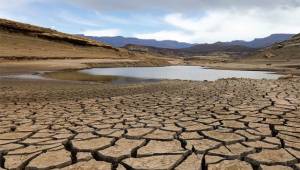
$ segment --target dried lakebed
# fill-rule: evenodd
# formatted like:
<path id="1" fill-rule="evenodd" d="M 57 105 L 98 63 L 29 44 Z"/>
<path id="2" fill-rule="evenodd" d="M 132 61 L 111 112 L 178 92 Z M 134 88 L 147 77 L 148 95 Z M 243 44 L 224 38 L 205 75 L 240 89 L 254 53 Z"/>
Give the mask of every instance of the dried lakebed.
<path id="1" fill-rule="evenodd" d="M 167 169 L 188 170 L 255 169 L 287 169 L 300 169 L 300 80 L 295 78 L 284 80 L 226 79 L 210 82 L 163 81 L 158 83 L 139 84 L 122 86 L 116 86 L 93 83 L 81 83 L 40 80 L 1 80 L 0 87 L 0 169 L 93 169 L 106 170 L 115 169 L 119 170 L 128 169 Z"/>

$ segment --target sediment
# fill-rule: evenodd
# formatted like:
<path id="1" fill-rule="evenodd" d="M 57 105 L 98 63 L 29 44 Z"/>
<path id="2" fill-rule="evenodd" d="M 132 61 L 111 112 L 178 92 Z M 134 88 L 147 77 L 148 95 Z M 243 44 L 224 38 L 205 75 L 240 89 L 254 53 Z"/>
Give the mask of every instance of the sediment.
<path id="1" fill-rule="evenodd" d="M 300 78 L 277 80 L 225 79 L 212 82 L 164 81 L 156 83 L 124 85 L 120 86 L 100 83 L 39 80 L 0 80 L 0 169 L 132 169 L 204 169 L 210 169 L 214 170 L 223 169 L 300 169 Z"/>

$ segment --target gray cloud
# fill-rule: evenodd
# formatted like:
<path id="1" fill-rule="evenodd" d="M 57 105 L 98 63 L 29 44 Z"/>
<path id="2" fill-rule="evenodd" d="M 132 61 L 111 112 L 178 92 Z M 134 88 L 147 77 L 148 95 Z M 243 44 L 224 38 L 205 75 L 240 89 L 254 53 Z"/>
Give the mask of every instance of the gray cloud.
<path id="1" fill-rule="evenodd" d="M 77 5 L 84 6 L 91 9 L 97 10 L 103 12 L 112 11 L 110 12 L 120 11 L 131 12 L 142 11 L 147 12 L 155 10 L 161 10 L 167 12 L 191 12 L 201 10 L 222 10 L 231 9 L 244 10 L 254 8 L 270 9 L 277 8 L 292 8 L 300 6 L 300 0 L 65 0 L 66 2 Z"/>

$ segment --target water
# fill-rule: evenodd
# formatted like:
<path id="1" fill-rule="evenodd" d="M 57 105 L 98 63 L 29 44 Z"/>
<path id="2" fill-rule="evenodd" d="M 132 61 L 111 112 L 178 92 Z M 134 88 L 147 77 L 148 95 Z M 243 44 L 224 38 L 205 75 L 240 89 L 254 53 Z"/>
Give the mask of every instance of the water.
<path id="1" fill-rule="evenodd" d="M 277 79 L 282 75 L 274 74 L 269 72 L 259 71 L 248 71 L 226 70 L 208 69 L 203 67 L 197 66 L 169 66 L 165 67 L 136 67 L 114 68 L 93 68 L 80 71 L 92 75 L 105 75 L 126 77 L 146 79 L 168 79 L 172 80 L 176 79 L 181 80 L 186 80 L 201 81 L 206 80 L 211 81 L 224 78 L 240 78 L 263 79 Z"/>
<path id="2" fill-rule="evenodd" d="M 12 75 L 0 76 L 0 79 L 4 79 L 2 78 L 7 79 L 24 79 L 39 80 L 43 80 L 47 79 L 41 76 L 42 75 L 30 74 L 21 74 L 17 75 Z"/>

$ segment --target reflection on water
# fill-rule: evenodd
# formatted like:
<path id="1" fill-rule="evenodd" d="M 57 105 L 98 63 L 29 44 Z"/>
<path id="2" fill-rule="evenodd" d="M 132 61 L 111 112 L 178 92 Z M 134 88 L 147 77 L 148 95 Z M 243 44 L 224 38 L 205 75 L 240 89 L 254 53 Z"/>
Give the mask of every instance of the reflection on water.
<path id="1" fill-rule="evenodd" d="M 103 82 L 114 84 L 128 84 L 143 83 L 158 82 L 161 80 L 155 79 L 148 79 L 136 78 L 126 77 L 120 76 L 116 76 L 115 78 L 110 81 L 105 81 Z"/>
<path id="2" fill-rule="evenodd" d="M 169 66 L 167 67 L 138 67 L 116 68 L 100 68 L 86 69 L 79 72 L 86 73 L 92 75 L 105 75 L 116 76 L 127 77 L 147 79 L 170 79 L 189 80 L 200 81 L 207 80 L 211 81 L 224 78 L 233 78 L 231 77 L 240 78 L 263 79 L 277 79 L 282 75 L 273 74 L 269 72 L 257 71 L 246 71 L 228 70 L 224 70 L 208 69 L 203 67 L 197 66 Z"/>
<path id="3" fill-rule="evenodd" d="M 0 79 L 4 79 L 2 78 L 7 79 L 29 79 L 36 80 L 47 79 L 39 75 L 33 74 L 20 74 L 18 75 L 14 75 L 0 76 Z"/>

